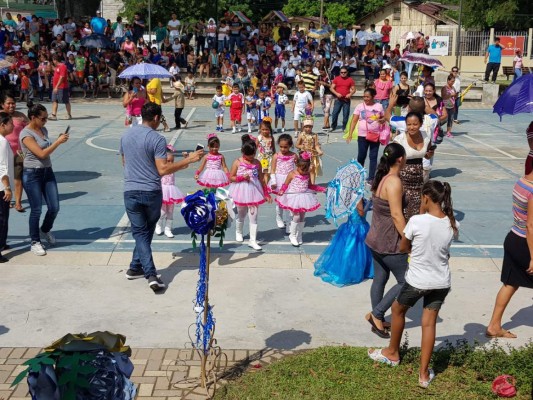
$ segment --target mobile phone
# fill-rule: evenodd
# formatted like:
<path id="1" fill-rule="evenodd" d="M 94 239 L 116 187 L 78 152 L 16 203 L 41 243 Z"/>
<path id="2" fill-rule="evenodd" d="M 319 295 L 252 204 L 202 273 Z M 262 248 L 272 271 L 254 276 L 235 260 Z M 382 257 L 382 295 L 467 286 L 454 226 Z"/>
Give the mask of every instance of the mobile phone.
<path id="1" fill-rule="evenodd" d="M 69 134 L 70 126 L 71 125 L 67 126 L 66 131 L 65 129 L 65 134 L 69 135 L 67 134 Z"/>
<path id="2" fill-rule="evenodd" d="M 201 144 L 197 144 L 195 151 L 203 150 L 204 148 L 205 147 Z"/>
<path id="3" fill-rule="evenodd" d="M 434 151 L 437 147 L 437 146 L 438 145 L 434 144 L 430 146 L 429 149 L 430 151 Z"/>

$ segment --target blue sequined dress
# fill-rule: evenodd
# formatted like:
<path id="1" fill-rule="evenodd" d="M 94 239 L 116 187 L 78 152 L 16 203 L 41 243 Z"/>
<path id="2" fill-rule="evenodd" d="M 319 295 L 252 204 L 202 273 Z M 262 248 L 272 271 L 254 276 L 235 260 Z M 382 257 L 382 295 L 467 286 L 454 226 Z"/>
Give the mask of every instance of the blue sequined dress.
<path id="1" fill-rule="evenodd" d="M 361 283 L 364 280 L 373 278 L 374 274 L 372 256 L 371 251 L 365 243 L 366 236 L 369 230 L 369 225 L 365 218 L 360 216 L 357 212 L 353 212 L 345 223 L 340 226 L 330 243 L 315 263 L 315 270 L 314 275 L 320 277 L 323 281 L 339 287 Z"/>

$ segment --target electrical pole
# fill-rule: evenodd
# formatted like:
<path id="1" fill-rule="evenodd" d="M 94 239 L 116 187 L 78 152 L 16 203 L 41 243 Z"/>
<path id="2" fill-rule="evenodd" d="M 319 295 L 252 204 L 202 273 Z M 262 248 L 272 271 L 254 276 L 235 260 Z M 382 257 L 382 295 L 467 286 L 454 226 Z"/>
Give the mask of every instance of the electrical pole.
<path id="1" fill-rule="evenodd" d="M 323 20 L 323 12 L 324 0 L 321 0 L 320 11 L 320 28 L 322 28 Z"/>
<path id="2" fill-rule="evenodd" d="M 460 70 L 461 64 L 460 66 L 462 59 L 462 49 L 461 42 L 462 24 L 463 2 L 463 0 L 460 0 L 459 9 L 458 28 L 456 48 L 456 65 Z"/>

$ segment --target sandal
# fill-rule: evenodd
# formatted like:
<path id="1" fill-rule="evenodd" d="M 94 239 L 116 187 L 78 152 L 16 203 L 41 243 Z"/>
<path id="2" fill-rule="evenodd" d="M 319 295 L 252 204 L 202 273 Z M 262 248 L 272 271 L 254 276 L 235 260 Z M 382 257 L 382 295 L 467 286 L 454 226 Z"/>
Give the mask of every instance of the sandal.
<path id="1" fill-rule="evenodd" d="M 433 369 L 429 368 L 428 370 L 429 376 L 429 380 L 427 381 L 422 381 L 419 375 L 419 386 L 423 388 L 428 388 L 430 384 L 435 377 L 435 373 L 434 373 Z"/>
<path id="2" fill-rule="evenodd" d="M 52 120 L 56 121 L 57 120 L 57 116 L 54 114 L 52 114 L 48 116 L 48 120 Z"/>
<path id="3" fill-rule="evenodd" d="M 371 331 L 381 338 L 388 339 L 390 338 L 390 334 L 384 329 L 382 330 L 378 328 L 373 319 L 373 318 L 372 314 L 370 314 L 370 318 L 366 320 L 370 323 L 370 324 L 372 327 Z"/>
<path id="4" fill-rule="evenodd" d="M 24 213 L 27 211 L 23 208 L 25 207 L 20 206 L 20 207 L 15 206 L 15 209 L 17 212 Z"/>
<path id="5" fill-rule="evenodd" d="M 400 360 L 391 360 L 382 354 L 382 349 L 374 349 L 372 352 L 370 348 L 367 352 L 368 356 L 374 361 L 388 365 L 394 367 L 398 366 L 400 362 Z"/>
<path id="6" fill-rule="evenodd" d="M 499 333 L 495 334 L 493 334 L 488 331 L 485 332 L 485 337 L 489 338 L 490 339 L 500 338 L 513 339 L 517 338 L 517 335 L 516 335 L 510 331 L 502 329 Z"/>

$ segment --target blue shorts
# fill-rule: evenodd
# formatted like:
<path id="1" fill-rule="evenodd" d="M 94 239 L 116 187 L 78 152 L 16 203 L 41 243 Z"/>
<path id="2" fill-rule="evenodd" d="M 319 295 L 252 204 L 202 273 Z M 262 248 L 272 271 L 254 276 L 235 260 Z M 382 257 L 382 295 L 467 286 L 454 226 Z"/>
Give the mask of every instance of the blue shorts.
<path id="1" fill-rule="evenodd" d="M 285 119 L 285 115 L 286 111 L 285 106 L 284 104 L 276 104 L 275 107 L 275 118 L 278 118 Z"/>

